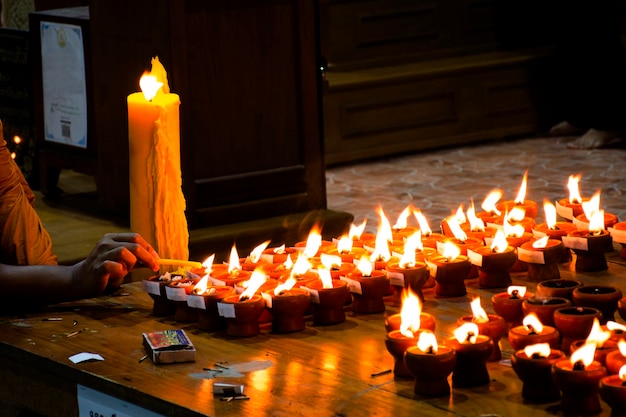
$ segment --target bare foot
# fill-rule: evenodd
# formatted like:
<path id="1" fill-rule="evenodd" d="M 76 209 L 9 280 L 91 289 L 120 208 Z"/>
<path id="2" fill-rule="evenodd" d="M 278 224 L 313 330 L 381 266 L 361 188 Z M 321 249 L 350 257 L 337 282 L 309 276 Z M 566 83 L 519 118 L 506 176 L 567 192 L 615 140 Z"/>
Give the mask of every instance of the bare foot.
<path id="1" fill-rule="evenodd" d="M 585 129 L 574 126 L 567 121 L 562 121 L 551 128 L 549 132 L 550 136 L 576 136 L 585 133 Z"/>
<path id="2" fill-rule="evenodd" d="M 620 132 L 605 131 L 590 129 L 582 136 L 572 142 L 568 143 L 567 147 L 571 149 L 596 149 L 604 147 L 621 139 Z"/>

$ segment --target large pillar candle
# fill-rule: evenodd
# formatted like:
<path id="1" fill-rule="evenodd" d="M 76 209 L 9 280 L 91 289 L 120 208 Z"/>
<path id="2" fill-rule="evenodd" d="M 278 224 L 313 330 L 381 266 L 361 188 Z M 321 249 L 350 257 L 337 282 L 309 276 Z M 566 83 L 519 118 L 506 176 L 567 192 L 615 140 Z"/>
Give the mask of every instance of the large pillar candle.
<path id="1" fill-rule="evenodd" d="M 184 260 L 188 259 L 188 242 L 189 236 L 185 214 L 185 201 L 182 191 L 182 179 L 180 158 L 179 95 L 170 93 L 165 70 L 157 58 L 152 58 L 152 72 L 153 80 L 163 85 L 151 97 L 147 91 L 132 93 L 127 97 L 128 111 L 129 146 L 130 200 L 130 222 L 131 230 L 141 234 L 157 251 L 161 257 Z"/>

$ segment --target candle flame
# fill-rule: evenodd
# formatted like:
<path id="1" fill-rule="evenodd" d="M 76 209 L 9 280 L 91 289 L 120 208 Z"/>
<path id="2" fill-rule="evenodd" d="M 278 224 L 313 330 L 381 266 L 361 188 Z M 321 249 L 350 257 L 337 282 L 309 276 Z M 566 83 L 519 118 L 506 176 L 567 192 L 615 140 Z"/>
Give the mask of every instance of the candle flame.
<path id="1" fill-rule="evenodd" d="M 596 344 L 587 342 L 571 354 L 570 361 L 573 366 L 575 366 L 579 363 L 586 367 L 590 365 L 593 362 L 596 348 Z"/>
<path id="2" fill-rule="evenodd" d="M 291 257 L 291 254 L 289 254 L 286 259 L 282 264 L 285 270 L 290 270 L 292 269 L 294 264 Z"/>
<path id="3" fill-rule="evenodd" d="M 347 254 L 351 252 L 352 251 L 353 241 L 348 235 L 343 235 L 338 240 L 336 245 L 338 253 Z"/>
<path id="4" fill-rule="evenodd" d="M 492 252 L 499 253 L 503 253 L 508 247 L 508 242 L 505 235 L 504 231 L 498 229 L 493 239 L 490 247 L 492 251 Z"/>
<path id="5" fill-rule="evenodd" d="M 543 205 L 544 209 L 545 217 L 546 221 L 546 225 L 549 230 L 555 230 L 556 225 L 557 221 L 557 214 L 555 205 L 550 202 L 546 200 Z"/>
<path id="6" fill-rule="evenodd" d="M 446 241 L 443 243 L 443 247 L 442 256 L 449 262 L 453 261 L 460 256 L 461 252 L 460 248 L 457 245 L 450 241 Z"/>
<path id="7" fill-rule="evenodd" d="M 503 220 L 503 229 L 506 237 L 522 237 L 525 231 L 524 227 L 520 224 L 511 225 L 508 220 L 506 215 Z"/>
<path id="8" fill-rule="evenodd" d="M 295 263 L 291 269 L 291 276 L 300 276 L 306 274 L 311 268 L 312 270 L 312 265 L 309 259 L 303 253 L 299 253 Z"/>
<path id="9" fill-rule="evenodd" d="M 473 315 L 472 322 L 477 323 L 485 323 L 489 321 L 489 318 L 486 312 L 481 305 L 480 297 L 476 297 L 471 301 L 470 305 Z"/>
<path id="10" fill-rule="evenodd" d="M 258 263 L 265 249 L 266 249 L 270 242 L 270 240 L 268 240 L 264 242 L 255 247 L 250 253 L 247 260 L 252 263 Z"/>
<path id="11" fill-rule="evenodd" d="M 425 330 L 420 333 L 417 344 L 419 350 L 425 353 L 436 353 L 438 350 L 438 344 L 437 339 L 435 334 L 430 331 Z"/>
<path id="12" fill-rule="evenodd" d="M 417 231 L 410 236 L 405 240 L 404 246 L 404 250 L 401 258 L 399 262 L 399 267 L 402 268 L 413 267 L 416 263 L 416 250 L 423 250 L 423 245 L 421 239 L 421 232 Z"/>
<path id="13" fill-rule="evenodd" d="M 537 357 L 545 358 L 549 356 L 551 352 L 551 349 L 549 343 L 538 343 L 536 344 L 528 345 L 524 348 L 524 352 L 528 358 Z"/>
<path id="14" fill-rule="evenodd" d="M 236 272 L 241 271 L 241 266 L 238 253 L 236 247 L 236 245 L 233 245 L 230 253 L 228 267 L 228 273 L 231 274 L 238 273 Z"/>
<path id="15" fill-rule="evenodd" d="M 276 254 L 281 254 L 285 253 L 286 248 L 285 244 L 282 245 L 273 249 L 273 253 Z"/>
<path id="16" fill-rule="evenodd" d="M 507 220 L 514 222 L 519 222 L 523 220 L 525 218 L 526 212 L 525 208 L 517 206 L 516 206 L 511 209 L 511 211 L 506 215 Z"/>
<path id="17" fill-rule="evenodd" d="M 328 288 L 333 288 L 332 277 L 329 269 L 323 265 L 319 265 L 321 266 L 318 266 L 317 271 L 319 277 L 322 283 L 323 288 L 327 289 Z"/>
<path id="18" fill-rule="evenodd" d="M 320 256 L 320 261 L 321 263 L 326 269 L 331 270 L 334 268 L 338 268 L 342 265 L 342 260 L 340 256 L 327 254 L 325 253 L 321 253 Z"/>
<path id="19" fill-rule="evenodd" d="M 164 84 L 158 81 L 156 77 L 146 72 L 141 77 L 139 83 L 140 87 L 145 99 L 148 101 L 150 101 L 157 95 L 158 91 L 162 88 Z"/>
<path id="20" fill-rule="evenodd" d="M 568 179 L 567 187 L 569 191 L 569 202 L 572 204 L 578 204 L 582 203 L 582 198 L 579 191 L 579 182 L 581 178 L 581 175 L 570 175 Z"/>
<path id="21" fill-rule="evenodd" d="M 526 170 L 524 174 L 520 188 L 516 197 L 514 201 L 517 204 L 523 204 L 526 194 L 527 188 L 527 184 L 528 170 Z"/>
<path id="22" fill-rule="evenodd" d="M 426 218 L 419 209 L 417 209 L 413 211 L 414 216 L 416 219 L 418 223 L 422 235 L 426 236 L 430 236 L 432 233 L 432 231 Z"/>
<path id="23" fill-rule="evenodd" d="M 467 219 L 464 212 L 464 208 L 463 204 L 460 204 L 455 213 L 454 217 L 459 225 L 463 224 L 467 222 Z"/>
<path id="24" fill-rule="evenodd" d="M 194 287 L 192 291 L 193 294 L 204 294 L 211 285 L 208 273 L 202 277 Z"/>
<path id="25" fill-rule="evenodd" d="M 388 245 L 393 241 L 391 226 L 383 210 L 379 205 L 378 212 L 380 220 L 379 222 L 375 240 L 375 248 L 370 256 L 370 260 L 375 261 L 379 260 L 384 261 L 388 261 L 391 257 L 391 253 Z"/>
<path id="26" fill-rule="evenodd" d="M 515 293 L 518 298 L 523 298 L 525 294 L 527 289 L 526 286 L 516 286 L 512 285 L 508 287 L 507 288 L 507 292 L 509 295 L 513 295 Z"/>
<path id="27" fill-rule="evenodd" d="M 239 295 L 239 300 L 244 300 L 252 298 L 256 292 L 265 282 L 267 278 L 266 274 L 260 268 L 256 268 L 252 273 L 250 277 L 246 282 L 246 289 Z"/>
<path id="28" fill-rule="evenodd" d="M 582 208 L 585 215 L 588 220 L 600 209 L 600 191 L 597 191 L 589 200 L 582 203 Z"/>
<path id="29" fill-rule="evenodd" d="M 611 336 L 611 331 L 603 331 L 597 318 L 594 318 L 593 324 L 588 336 L 586 339 L 586 343 L 594 343 L 600 349 L 604 344 Z"/>
<path id="30" fill-rule="evenodd" d="M 319 225 L 315 224 L 312 228 L 309 233 L 303 253 L 306 257 L 311 258 L 316 256 L 322 243 L 322 238 L 320 229 Z"/>
<path id="31" fill-rule="evenodd" d="M 604 214 L 604 210 L 599 210 L 593 214 L 589 219 L 589 224 L 588 229 L 591 234 L 598 234 L 605 230 L 605 224 L 604 222 L 605 218 Z"/>
<path id="32" fill-rule="evenodd" d="M 473 198 L 470 205 L 467 210 L 466 215 L 467 213 L 467 218 L 470 224 L 470 230 L 474 232 L 479 231 L 485 231 L 485 225 L 483 220 L 476 216 L 475 208 Z"/>
<path id="33" fill-rule="evenodd" d="M 544 248 L 546 247 L 549 239 L 549 235 L 548 237 L 547 235 L 535 240 L 532 244 L 532 247 L 535 248 L 539 249 Z"/>
<path id="34" fill-rule="evenodd" d="M 475 323 L 469 322 L 465 322 L 460 326 L 456 328 L 453 332 L 454 336 L 459 343 L 468 343 L 475 344 L 477 340 L 479 333 L 479 326 Z"/>
<path id="35" fill-rule="evenodd" d="M 407 228 L 408 224 L 408 218 L 411 214 L 412 210 L 410 205 L 404 209 L 398 217 L 395 224 L 393 225 L 393 229 L 397 230 L 401 230 Z"/>
<path id="36" fill-rule="evenodd" d="M 373 264 L 366 256 L 362 256 L 359 260 L 356 266 L 357 269 L 361 272 L 362 276 L 366 277 L 370 277 L 372 273 L 373 269 Z"/>
<path id="37" fill-rule="evenodd" d="M 618 374 L 621 381 L 626 381 L 626 365 L 623 365 L 619 370 Z"/>
<path id="38" fill-rule="evenodd" d="M 401 334 L 412 339 L 415 333 L 419 330 L 421 323 L 421 317 L 420 317 L 422 309 L 420 299 L 410 290 L 405 290 L 402 294 L 402 305 L 400 314 L 401 320 L 400 328 L 399 329 Z"/>
<path id="39" fill-rule="evenodd" d="M 202 265 L 206 274 L 208 274 L 212 271 L 212 267 L 214 262 L 215 254 L 213 254 L 208 257 L 202 263 Z"/>
<path id="40" fill-rule="evenodd" d="M 297 280 L 292 276 L 290 276 L 286 281 L 276 286 L 274 290 L 274 295 L 279 295 L 283 292 L 290 290 L 297 282 Z"/>
<path id="41" fill-rule="evenodd" d="M 523 321 L 523 325 L 529 333 L 535 333 L 540 334 L 543 330 L 544 326 L 543 325 L 535 313 L 530 313 L 524 317 Z"/>
<path id="42" fill-rule="evenodd" d="M 461 227 L 458 217 L 454 216 L 446 218 L 446 223 L 447 223 L 452 233 L 455 238 L 462 242 L 466 241 L 468 237 L 464 230 Z"/>
<path id="43" fill-rule="evenodd" d="M 611 320 L 608 320 L 606 324 L 607 329 L 611 331 L 616 331 L 626 332 L 626 326 Z"/>
<path id="44" fill-rule="evenodd" d="M 360 238 L 363 233 L 367 223 L 367 219 L 365 217 L 360 225 L 351 224 L 350 229 L 348 234 L 349 236 L 352 240 L 356 240 L 360 239 Z"/>
<path id="45" fill-rule="evenodd" d="M 498 201 L 502 198 L 503 192 L 498 189 L 494 189 L 488 194 L 481 204 L 481 208 L 486 212 L 500 216 L 502 213 L 498 210 L 496 206 Z"/>

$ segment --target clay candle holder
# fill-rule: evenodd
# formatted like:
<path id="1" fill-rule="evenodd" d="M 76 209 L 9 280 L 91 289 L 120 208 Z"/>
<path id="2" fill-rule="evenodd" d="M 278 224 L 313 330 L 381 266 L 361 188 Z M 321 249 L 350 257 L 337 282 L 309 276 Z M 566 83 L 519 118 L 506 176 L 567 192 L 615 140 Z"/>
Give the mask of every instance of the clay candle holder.
<path id="1" fill-rule="evenodd" d="M 524 317 L 522 306 L 524 299 L 532 297 L 534 294 L 526 291 L 526 287 L 522 286 L 509 286 L 506 292 L 501 292 L 493 295 L 491 299 L 492 307 L 495 313 L 506 321 L 508 329 L 521 325 Z"/>
<path id="2" fill-rule="evenodd" d="M 292 261 L 296 258 L 297 254 L 297 250 L 292 247 L 286 247 L 283 245 L 278 247 L 265 249 L 261 255 L 260 260 L 261 264 L 282 264 L 286 262 L 289 257 Z"/>
<path id="3" fill-rule="evenodd" d="M 479 271 L 479 286 L 482 288 L 506 288 L 512 284 L 510 272 L 517 259 L 517 255 L 514 247 L 510 246 L 502 231 L 499 230 L 496 234 L 489 246 L 482 246 L 468 252 L 468 256 L 472 264 L 477 266 Z"/>
<path id="4" fill-rule="evenodd" d="M 164 273 L 166 274 L 154 276 L 142 281 L 142 286 L 144 290 L 153 300 L 152 314 L 156 317 L 165 317 L 174 315 L 176 311 L 176 304 L 167 298 L 166 290 L 166 286 L 174 279 L 182 280 L 184 277 L 177 275 L 173 276 L 168 272 Z"/>
<path id="5" fill-rule="evenodd" d="M 536 240 L 523 243 L 517 250 L 518 258 L 528 264 L 527 276 L 529 281 L 536 282 L 560 278 L 560 274 L 558 264 L 561 260 L 566 249 L 561 240 L 550 239 L 546 236 Z"/>
<path id="6" fill-rule="evenodd" d="M 621 246 L 620 256 L 622 259 L 626 259 L 626 221 L 615 223 L 612 227 L 608 227 L 607 229 L 611 235 L 613 242 L 619 243 Z"/>
<path id="7" fill-rule="evenodd" d="M 217 304 L 227 296 L 231 296 L 236 294 L 235 289 L 229 286 L 221 286 L 201 287 L 202 279 L 187 297 L 187 302 L 188 306 L 197 310 L 197 327 L 202 330 L 212 332 L 226 329 L 226 322 L 224 318 L 219 315 Z"/>
<path id="8" fill-rule="evenodd" d="M 605 377 L 601 379 L 599 389 L 599 394 L 602 400 L 608 404 L 611 408 L 611 417 L 626 417 L 626 366 L 621 368 L 618 374 Z"/>
<path id="9" fill-rule="evenodd" d="M 507 324 L 503 318 L 494 314 L 487 314 L 480 305 L 480 298 L 476 297 L 471 303 L 471 306 L 473 314 L 472 316 L 463 316 L 458 318 L 456 324 L 458 328 L 465 323 L 475 323 L 478 327 L 480 334 L 487 336 L 493 341 L 492 355 L 487 359 L 492 362 L 501 360 L 501 350 L 499 344 L 500 340 L 507 330 Z"/>
<path id="10" fill-rule="evenodd" d="M 337 240 L 333 246 L 323 246 L 321 249 L 323 253 L 334 256 L 338 256 L 342 262 L 350 263 L 354 263 L 355 259 L 358 259 L 368 253 L 363 247 L 353 247 L 353 240 L 346 235 Z"/>
<path id="11" fill-rule="evenodd" d="M 304 330 L 306 323 L 305 324 L 304 314 L 310 303 L 310 297 L 309 293 L 305 288 L 294 288 L 296 281 L 293 277 L 282 284 L 277 285 L 273 291 L 262 293 L 266 306 L 270 311 L 272 315 L 272 331 L 276 333 L 289 333 Z"/>
<path id="12" fill-rule="evenodd" d="M 547 280 L 538 283 L 536 287 L 536 297 L 556 297 L 565 298 L 571 300 L 574 289 L 583 285 L 581 281 L 569 279 L 556 279 L 552 280 Z"/>
<path id="13" fill-rule="evenodd" d="M 424 298 L 422 289 L 430 275 L 429 269 L 425 263 L 413 260 L 403 263 L 403 258 L 398 261 L 395 260 L 388 263 L 385 269 L 389 277 L 390 283 L 394 288 L 394 300 L 399 306 L 401 299 L 401 295 L 404 289 L 411 289 L 423 302 Z"/>
<path id="14" fill-rule="evenodd" d="M 420 333 L 417 345 L 409 347 L 405 352 L 404 357 L 404 362 L 411 375 L 415 378 L 414 389 L 414 394 L 432 397 L 437 397 L 448 396 L 450 393 L 450 387 L 448 381 L 448 377 L 453 371 L 456 364 L 456 353 L 454 349 L 443 345 L 438 345 L 434 334 L 428 331 L 424 331 Z"/>
<path id="15" fill-rule="evenodd" d="M 585 340 L 574 341 L 570 346 L 570 354 L 582 347 L 586 343 L 591 343 L 595 344 L 594 360 L 606 367 L 606 359 L 607 355 L 614 351 L 618 351 L 618 346 L 616 341 L 610 339 L 612 333 L 608 330 L 604 330 L 600 324 L 599 320 L 595 319 L 591 330 Z"/>
<path id="16" fill-rule="evenodd" d="M 346 318 L 344 308 L 345 303 L 350 294 L 347 283 L 341 280 L 333 279 L 328 269 L 323 266 L 318 266 L 318 272 L 320 279 L 303 287 L 309 292 L 310 298 L 313 308 L 313 321 L 314 325 L 330 325 L 344 322 Z"/>
<path id="17" fill-rule="evenodd" d="M 576 255 L 575 270 L 583 272 L 590 272 L 606 270 L 608 267 L 605 254 L 613 250 L 612 239 L 610 234 L 605 230 L 596 232 L 581 230 L 577 230 L 569 233 L 563 240 L 564 245 L 572 249 Z"/>
<path id="18" fill-rule="evenodd" d="M 516 351 L 523 349 L 527 346 L 543 343 L 547 343 L 552 349 L 560 349 L 560 335 L 557 329 L 551 326 L 544 326 L 540 321 L 535 314 L 532 313 L 525 317 L 522 325 L 514 327 L 508 332 L 508 339 L 512 348 Z"/>
<path id="19" fill-rule="evenodd" d="M 579 188 L 579 184 L 581 177 L 580 175 L 569 175 L 567 186 L 569 193 L 569 197 L 560 199 L 556 203 L 556 210 L 558 215 L 570 221 L 571 221 L 577 216 L 584 213 L 583 208 L 583 202 L 587 204 L 588 199 L 582 199 Z"/>
<path id="20" fill-rule="evenodd" d="M 353 302 L 352 309 L 354 313 L 367 314 L 380 313 L 385 311 L 384 295 L 389 286 L 389 278 L 387 274 L 384 270 L 373 269 L 373 265 L 365 258 L 361 258 L 355 270 L 340 279 L 346 281 L 353 296 Z"/>
<path id="21" fill-rule="evenodd" d="M 601 324 L 605 324 L 608 321 L 615 321 L 614 315 L 618 307 L 618 303 L 622 296 L 621 290 L 615 287 L 599 285 L 586 285 L 577 288 L 573 291 L 572 296 L 573 304 L 576 306 L 591 307 L 598 309 L 602 312 Z"/>
<path id="22" fill-rule="evenodd" d="M 588 230 L 590 222 L 588 218 L 585 213 L 584 213 L 575 217 L 572 222 L 576 225 L 579 230 Z M 617 215 L 610 213 L 604 212 L 603 218 L 604 222 L 604 227 L 608 228 L 613 226 L 619 222 Z"/>
<path id="23" fill-rule="evenodd" d="M 525 316 L 533 312 L 544 325 L 554 326 L 554 312 L 559 309 L 572 306 L 572 302 L 566 298 L 556 297 L 539 297 L 535 296 L 524 300 L 522 304 L 522 310 Z"/>
<path id="24" fill-rule="evenodd" d="M 266 281 L 267 277 L 259 267 L 252 272 L 246 288 L 240 295 L 227 296 L 218 303 L 218 311 L 220 315 L 226 319 L 227 324 L 226 333 L 232 336 L 243 337 L 249 337 L 254 336 L 260 333 L 260 327 L 259 323 L 261 315 L 266 311 L 265 302 L 261 295 L 256 293 Z"/>
<path id="25" fill-rule="evenodd" d="M 595 344 L 588 344 L 583 348 L 577 350 L 570 358 L 556 362 L 552 367 L 552 376 L 556 385 L 561 391 L 562 395 L 560 405 L 561 410 L 567 415 L 586 415 L 598 413 L 602 410 L 599 397 L 599 384 L 602 378 L 607 377 L 606 368 L 599 363 L 593 360 L 593 352 L 595 348 Z"/>
<path id="26" fill-rule="evenodd" d="M 600 320 L 601 316 L 601 312 L 595 308 L 587 307 L 569 307 L 559 309 L 554 312 L 554 325 L 559 331 L 562 337 L 561 346 L 563 351 L 569 351 L 571 344 L 578 340 L 586 339 L 593 326 L 594 319 Z"/>
<path id="27" fill-rule="evenodd" d="M 551 378 L 551 368 L 557 362 L 566 359 L 566 354 L 557 349 L 551 349 L 549 344 L 545 343 L 541 343 L 528 346 L 521 350 L 517 350 L 511 357 L 512 368 L 523 383 L 522 390 L 522 398 L 526 401 L 533 403 L 540 404 L 554 402 L 560 399 L 560 391 Z"/>
<path id="28" fill-rule="evenodd" d="M 174 316 L 174 320 L 181 323 L 192 323 L 197 321 L 198 317 L 198 313 L 196 309 L 190 307 L 187 303 L 187 297 L 198 282 L 198 280 L 185 279 L 171 282 L 165 287 L 167 298 L 175 303 L 176 309 Z"/>
<path id="29" fill-rule="evenodd" d="M 446 345 L 455 350 L 456 354 L 456 363 L 452 375 L 452 385 L 456 388 L 469 388 L 483 386 L 489 384 L 490 378 L 487 367 L 487 360 L 492 354 L 494 343 L 488 336 L 479 334 L 478 326 L 474 323 L 465 323 L 454 330 L 455 336 L 448 339 Z"/>
<path id="30" fill-rule="evenodd" d="M 465 280 L 468 275 L 471 268 L 471 264 L 468 257 L 460 254 L 459 247 L 448 241 L 445 245 L 443 254 L 434 256 L 430 258 L 426 261 L 430 271 L 430 276 L 434 277 L 435 281 L 435 292 L 437 296 L 455 297 L 464 296 L 467 292 L 465 284 Z"/>
<path id="31" fill-rule="evenodd" d="M 546 200 L 544 203 L 544 209 L 546 221 L 545 223 L 537 224 L 533 229 L 533 235 L 538 239 L 547 236 L 549 239 L 562 241 L 562 238 L 572 231 L 576 230 L 577 228 L 572 222 L 557 222 L 557 210 L 553 203 Z M 559 263 L 571 263 L 572 257 L 570 249 L 564 247 L 561 259 L 560 258 Z"/>
<path id="32" fill-rule="evenodd" d="M 399 330 L 393 330 L 387 333 L 385 340 L 385 346 L 394 359 L 394 367 L 393 369 L 394 379 L 410 379 L 412 376 L 404 362 L 404 353 L 409 347 L 416 346 L 421 329 L 414 333 L 410 332 L 404 334 Z"/>

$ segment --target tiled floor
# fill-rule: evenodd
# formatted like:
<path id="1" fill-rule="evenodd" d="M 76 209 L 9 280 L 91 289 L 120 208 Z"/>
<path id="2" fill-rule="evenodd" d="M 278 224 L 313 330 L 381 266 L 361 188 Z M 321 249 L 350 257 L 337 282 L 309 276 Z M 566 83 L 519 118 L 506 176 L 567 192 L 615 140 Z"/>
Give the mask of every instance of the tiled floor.
<path id="1" fill-rule="evenodd" d="M 327 190 L 328 208 L 352 213 L 357 223 L 368 218 L 367 229 L 374 232 L 378 223 L 377 206 L 381 206 L 392 225 L 402 211 L 409 204 L 421 209 L 433 230 L 437 230 L 442 219 L 455 211 L 461 203 L 466 208 L 473 197 L 477 211 L 488 192 L 498 187 L 504 192 L 503 199 L 511 200 L 516 197 L 525 171 L 528 170 L 527 198 L 541 203 L 544 198 L 552 201 L 569 196 L 566 184 L 570 174 L 581 174 L 580 190 L 583 197 L 591 197 L 596 191 L 601 190 L 601 204 L 605 211 L 616 214 L 622 220 L 626 220 L 626 148 L 592 150 L 569 150 L 565 144 L 573 138 L 528 138 L 460 147 L 331 168 L 327 169 Z M 63 174 L 59 184 L 69 195 L 62 204 L 52 204 L 39 196 L 37 207 L 44 224 L 51 234 L 57 253 L 66 258 L 76 254 L 87 253 L 100 236 L 107 232 L 128 230 L 127 226 L 99 214 L 95 200 L 95 186 L 90 178 L 69 172 Z"/>

